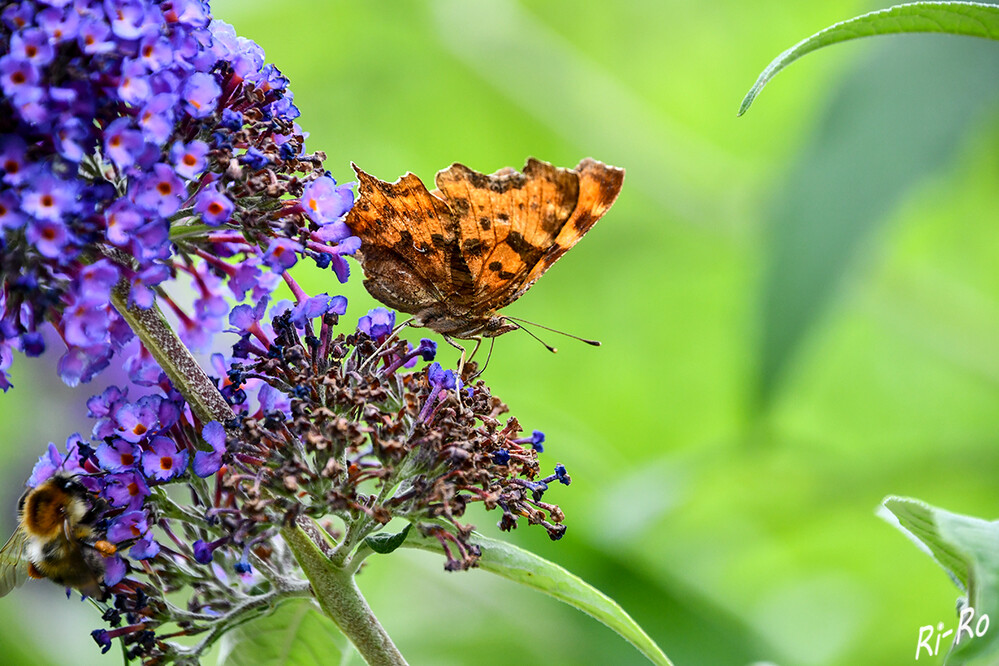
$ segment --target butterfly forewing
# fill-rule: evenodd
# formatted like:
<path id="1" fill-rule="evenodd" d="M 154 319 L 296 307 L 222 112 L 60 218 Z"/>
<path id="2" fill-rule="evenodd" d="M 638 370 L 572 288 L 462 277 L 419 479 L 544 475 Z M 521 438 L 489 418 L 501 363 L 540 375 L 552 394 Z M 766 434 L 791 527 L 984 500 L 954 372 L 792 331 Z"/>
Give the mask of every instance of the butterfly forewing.
<path id="1" fill-rule="evenodd" d="M 462 294 L 471 308 L 477 310 L 490 310 L 498 308 L 496 296 L 516 288 L 524 282 L 530 269 L 542 258 L 575 207 L 578 187 L 575 173 L 530 158 L 522 174 L 508 168 L 489 175 L 480 174 L 458 163 L 437 174 L 436 183 L 456 218 L 461 234 L 460 250 L 470 269 L 472 287 Z"/>
<path id="2" fill-rule="evenodd" d="M 575 170 L 578 175 L 578 197 L 574 209 L 553 242 L 547 249 L 542 259 L 532 267 L 521 290 L 515 293 L 506 302 L 496 307 L 503 307 L 517 298 L 588 232 L 607 211 L 617 198 L 623 184 L 624 170 L 588 158 L 581 161 Z"/>

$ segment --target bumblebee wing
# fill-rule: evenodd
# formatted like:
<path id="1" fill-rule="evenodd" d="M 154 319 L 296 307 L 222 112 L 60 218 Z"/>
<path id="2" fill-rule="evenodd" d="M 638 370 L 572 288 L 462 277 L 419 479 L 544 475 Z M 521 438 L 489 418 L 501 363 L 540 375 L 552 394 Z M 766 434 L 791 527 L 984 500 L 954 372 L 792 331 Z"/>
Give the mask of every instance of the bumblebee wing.
<path id="1" fill-rule="evenodd" d="M 29 562 L 25 557 L 25 552 L 27 540 L 27 535 L 23 530 L 17 529 L 0 551 L 0 597 L 6 596 L 11 590 L 22 585 L 29 576 L 28 569 Z"/>

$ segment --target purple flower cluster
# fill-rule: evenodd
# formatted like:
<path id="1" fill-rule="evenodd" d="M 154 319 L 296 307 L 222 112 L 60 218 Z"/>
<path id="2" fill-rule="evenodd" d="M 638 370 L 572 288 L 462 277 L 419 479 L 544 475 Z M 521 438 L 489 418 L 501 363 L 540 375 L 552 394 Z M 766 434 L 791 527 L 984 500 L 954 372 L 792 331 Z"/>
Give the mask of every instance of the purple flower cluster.
<path id="1" fill-rule="evenodd" d="M 343 257 L 360 245 L 342 222 L 354 196 L 322 170 L 321 157 L 305 154 L 303 132 L 294 122 L 298 115 L 287 81 L 273 65 L 265 65 L 261 48 L 212 18 L 204 0 L 78 0 L 8 3 L 0 12 L 0 42 L 7 46 L 0 58 L 0 372 L 0 389 L 8 389 L 12 347 L 32 357 L 43 352 L 42 322 L 50 321 L 67 349 L 59 363 L 60 376 L 70 385 L 91 380 L 124 347 L 132 334 L 111 302 L 149 309 L 160 297 L 179 322 L 183 340 L 194 348 L 208 348 L 212 335 L 222 329 L 229 307 L 221 292 L 223 282 L 234 299 L 261 298 L 278 284 L 277 276 L 305 255 L 346 281 L 348 269 Z M 191 313 L 176 304 L 162 288 L 180 272 L 189 273 L 199 295 Z"/>
<path id="2" fill-rule="evenodd" d="M 67 439 L 64 452 L 52 443 L 34 467 L 28 485 L 34 488 L 57 472 L 73 473 L 93 496 L 95 537 L 116 545 L 117 553 L 105 557 L 103 582 L 113 597 L 103 616 L 113 629 L 92 632 L 105 652 L 113 638 L 122 638 L 131 656 L 153 661 L 182 648 L 160 641 L 155 634 L 160 625 L 177 620 L 164 600 L 164 592 L 186 588 L 190 618 L 200 618 L 207 622 L 239 600 L 241 592 L 259 583 L 248 558 L 254 545 L 271 537 L 276 527 L 230 520 L 219 484 L 229 464 L 244 470 L 261 463 L 228 445 L 226 429 L 216 420 L 199 427 L 184 400 L 163 382 L 160 392 L 130 399 L 127 390 L 113 386 L 86 402 L 94 425 L 89 439 L 75 433 Z M 257 408 L 242 407 L 246 416 L 263 419 L 265 414 L 287 416 L 287 404 L 272 390 L 257 390 Z M 179 505 L 157 486 L 185 484 L 192 503 Z M 219 474 L 215 488 L 203 479 Z M 243 583 L 235 588 L 227 582 L 230 575 Z M 190 628 L 192 634 L 205 630 L 198 624 Z M 123 615 L 129 625 L 119 627 Z"/>
<path id="3" fill-rule="evenodd" d="M 76 475 L 93 496 L 95 536 L 117 545 L 117 553 L 104 558 L 104 583 L 113 599 L 103 615 L 112 628 L 95 630 L 92 635 L 104 651 L 119 637 L 129 655 L 149 663 L 199 656 L 213 638 L 189 649 L 159 638 L 162 626 L 184 620 L 183 634 L 210 633 L 213 623 L 273 590 L 277 580 L 286 593 L 307 594 L 309 584 L 288 587 L 295 573 L 276 535 L 300 516 L 340 519 L 348 532 L 338 538 L 355 548 L 395 517 L 407 519 L 441 542 L 448 571 L 475 567 L 481 553 L 469 539 L 472 527 L 458 521 L 472 503 L 502 509 L 501 529 L 512 530 L 520 518 L 542 526 L 554 540 L 565 532 L 563 512 L 543 497 L 552 482 L 570 483 L 565 467 L 557 464 L 553 475 L 541 478 L 537 457 L 543 433 L 518 438 L 521 428 L 516 419 L 498 420 L 507 409 L 480 380 L 466 388 L 454 372 L 433 362 L 437 346 L 426 338 L 416 345 L 388 338 L 378 327 L 391 329 L 395 314 L 378 307 L 361 318 L 360 330 L 348 335 L 334 333 L 345 304 L 342 297 L 308 296 L 287 276 L 299 303 L 277 302 L 266 319 L 267 301 L 232 308 L 228 322 L 241 337 L 229 359 L 217 354 L 211 358 L 217 386 L 238 416 L 226 423 L 197 423 L 188 404 L 163 375 L 148 385 L 154 390 L 133 398 L 127 389 L 112 386 L 86 403 L 94 423 L 89 438 L 71 435 L 63 453 L 53 443 L 35 466 L 28 485 L 36 486 L 60 470 Z M 403 489 L 376 499 L 369 494 L 372 483 Z M 164 595 L 187 599 L 183 619 Z M 184 493 L 165 493 L 158 486 L 184 486 Z M 465 382 L 477 371 L 474 363 L 467 363 Z M 421 360 L 425 368 L 406 370 Z"/>
<path id="4" fill-rule="evenodd" d="M 65 346 L 58 372 L 71 385 L 89 381 L 114 360 L 128 373 L 129 387 L 112 386 L 86 402 L 94 425 L 88 437 L 73 434 L 62 451 L 51 443 L 27 483 L 35 487 L 59 471 L 74 474 L 91 494 L 92 535 L 117 547 L 102 563 L 110 601 L 97 601 L 110 628 L 92 632 L 104 652 L 120 638 L 128 661 L 195 663 L 225 629 L 287 596 L 311 594 L 279 533 L 297 521 L 339 520 L 338 549 L 361 562 L 367 538 L 398 517 L 440 540 L 448 570 L 476 567 L 480 553 L 470 538 L 472 526 L 458 521 L 472 503 L 501 511 L 500 528 L 512 530 L 520 519 L 543 527 L 554 540 L 565 532 L 561 509 L 542 500 L 550 484 L 571 482 L 562 464 L 543 478 L 538 461 L 545 434 L 521 437 L 522 427 L 477 376 L 473 361 L 458 373 L 433 362 L 438 346 L 427 338 L 413 345 L 396 337 L 396 313 L 381 307 L 370 310 L 348 335 L 335 330 L 348 305 L 343 295 L 308 295 L 287 272 L 304 257 L 347 281 L 346 259 L 361 246 L 344 221 L 354 195 L 323 169 L 323 154 L 308 155 L 287 81 L 255 44 L 212 18 L 205 0 L 37 0 L 5 3 L 0 12 L 0 240 L 0 390 L 7 391 L 14 349 L 33 357 L 46 350 L 45 321 Z M 213 351 L 218 332 L 239 336 L 230 356 L 211 355 L 210 379 L 185 385 L 187 374 L 154 359 L 168 358 L 163 341 L 180 357 L 187 353 L 170 334 L 157 338 L 143 322 L 154 306 L 164 311 L 187 349 Z M 175 299 L 169 291 L 178 280 L 189 281 L 194 299 Z M 295 300 L 271 305 L 273 291 L 284 280 Z M 200 643 L 180 646 L 168 638 L 200 635 Z"/>

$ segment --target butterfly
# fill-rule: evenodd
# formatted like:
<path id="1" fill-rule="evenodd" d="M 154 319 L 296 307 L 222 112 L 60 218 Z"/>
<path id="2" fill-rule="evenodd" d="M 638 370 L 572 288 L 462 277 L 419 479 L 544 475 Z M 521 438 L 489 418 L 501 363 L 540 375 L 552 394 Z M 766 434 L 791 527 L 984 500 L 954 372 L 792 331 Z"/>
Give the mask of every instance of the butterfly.
<path id="1" fill-rule="evenodd" d="M 520 297 L 608 211 L 623 185 L 624 170 L 587 158 L 573 169 L 560 168 L 530 157 L 521 173 L 508 167 L 487 175 L 457 163 L 435 174 L 436 189 L 432 192 L 411 172 L 392 183 L 381 181 L 352 164 L 359 180 L 359 196 L 345 222 L 361 242 L 359 257 L 365 275 L 364 286 L 373 297 L 393 309 L 413 315 L 412 324 L 436 331 L 458 347 L 450 338 L 478 340 L 494 337 L 521 327 L 497 312 Z"/>

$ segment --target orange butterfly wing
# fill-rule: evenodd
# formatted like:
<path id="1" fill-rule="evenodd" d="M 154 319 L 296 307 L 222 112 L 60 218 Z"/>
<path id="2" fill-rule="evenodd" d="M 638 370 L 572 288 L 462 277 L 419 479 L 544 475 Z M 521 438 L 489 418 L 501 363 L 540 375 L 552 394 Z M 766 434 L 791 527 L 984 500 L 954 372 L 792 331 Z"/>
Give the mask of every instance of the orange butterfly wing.
<path id="1" fill-rule="evenodd" d="M 428 318 L 430 328 L 464 338 L 483 333 L 482 327 L 495 311 L 513 302 L 589 230 L 614 202 L 623 184 L 624 170 L 587 158 L 574 169 L 563 169 L 531 158 L 521 173 L 509 168 L 486 175 L 457 163 L 436 174 L 437 191 L 431 192 L 411 173 L 392 184 L 380 181 L 354 167 L 360 181 L 360 196 L 346 223 L 362 239 L 361 260 L 366 275 L 365 286 L 374 297 L 393 308 L 413 314 L 448 312 L 447 323 L 437 326 Z"/>

